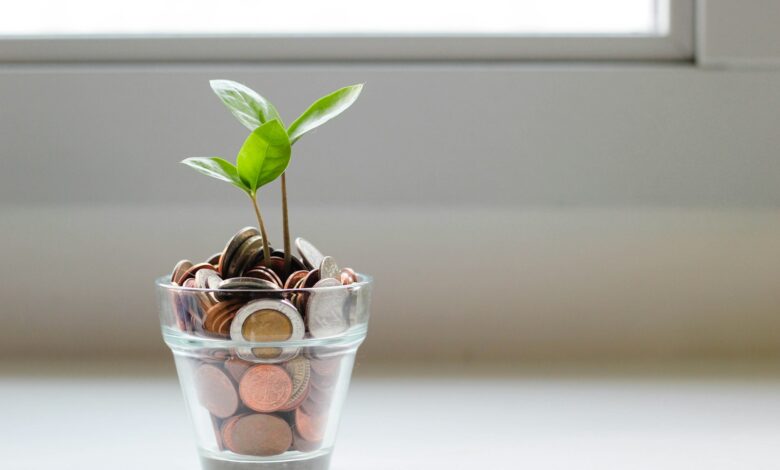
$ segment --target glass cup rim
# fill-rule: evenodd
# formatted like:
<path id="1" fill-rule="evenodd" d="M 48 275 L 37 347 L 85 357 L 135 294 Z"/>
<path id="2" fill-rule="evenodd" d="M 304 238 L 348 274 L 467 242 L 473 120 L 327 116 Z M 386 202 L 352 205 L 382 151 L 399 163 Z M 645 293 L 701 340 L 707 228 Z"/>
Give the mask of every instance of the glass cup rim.
<path id="1" fill-rule="evenodd" d="M 320 292 L 344 290 L 353 290 L 368 287 L 373 284 L 373 277 L 369 275 L 361 273 L 356 273 L 358 277 L 358 281 L 345 285 L 322 287 L 298 288 L 285 289 L 283 288 L 273 290 L 265 289 L 241 289 L 240 292 L 245 293 L 255 293 L 259 294 L 273 292 L 277 294 L 311 292 Z M 193 287 L 186 287 L 174 284 L 170 278 L 170 273 L 156 278 L 155 285 L 159 288 L 169 291 L 185 293 L 217 293 L 221 292 L 228 293 L 236 293 L 236 290 L 203 288 Z"/>

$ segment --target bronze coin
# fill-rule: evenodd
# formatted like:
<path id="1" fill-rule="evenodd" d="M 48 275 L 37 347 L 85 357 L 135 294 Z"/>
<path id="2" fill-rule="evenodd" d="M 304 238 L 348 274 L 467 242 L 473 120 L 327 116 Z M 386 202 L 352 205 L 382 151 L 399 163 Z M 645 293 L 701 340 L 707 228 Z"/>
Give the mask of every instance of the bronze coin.
<path id="1" fill-rule="evenodd" d="M 187 260 L 182 260 L 177 263 L 173 269 L 171 276 L 171 280 L 174 284 L 181 285 L 181 278 L 186 271 L 193 265 L 191 261 Z"/>
<path id="2" fill-rule="evenodd" d="M 315 442 L 323 439 L 327 423 L 327 414 L 311 415 L 307 414 L 302 408 L 295 409 L 294 419 L 296 432 L 305 440 Z"/>
<path id="3" fill-rule="evenodd" d="M 266 456 L 278 455 L 288 450 L 292 443 L 292 430 L 285 420 L 277 416 L 266 414 L 252 414 L 239 418 L 227 431 L 230 435 L 230 439 L 226 439 L 226 443 L 233 452 L 243 455 Z"/>
<path id="4" fill-rule="evenodd" d="M 241 245 L 250 237 L 260 235 L 260 233 L 255 227 L 245 227 L 240 230 L 229 240 L 220 256 L 220 262 L 218 268 L 219 273 L 224 277 L 232 257 Z"/>
<path id="5" fill-rule="evenodd" d="M 195 380 L 197 393 L 200 403 L 212 414 L 220 418 L 225 418 L 231 416 L 237 411 L 239 403 L 235 387 L 230 379 L 222 370 L 215 366 L 210 364 L 201 364 L 195 372 Z"/>
<path id="6" fill-rule="evenodd" d="M 292 394 L 292 380 L 288 373 L 282 368 L 274 365 L 260 364 L 252 367 L 243 374 L 239 384 L 239 395 L 245 405 L 254 411 L 263 412 L 271 412 L 279 410 L 289 401 Z"/>
<path id="7" fill-rule="evenodd" d="M 224 362 L 224 366 L 229 375 L 238 383 L 243 375 L 253 364 L 249 362 L 238 358 L 231 358 Z"/>

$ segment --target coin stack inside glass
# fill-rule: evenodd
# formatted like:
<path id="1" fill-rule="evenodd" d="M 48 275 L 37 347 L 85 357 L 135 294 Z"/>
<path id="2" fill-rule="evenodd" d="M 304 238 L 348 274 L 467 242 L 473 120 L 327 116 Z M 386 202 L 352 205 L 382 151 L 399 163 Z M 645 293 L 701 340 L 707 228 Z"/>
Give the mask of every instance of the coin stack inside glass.
<path id="1" fill-rule="evenodd" d="M 195 264 L 185 259 L 177 263 L 171 275 L 171 283 L 193 290 L 174 293 L 176 326 L 187 335 L 234 340 L 238 342 L 281 342 L 337 336 L 357 322 L 357 301 L 348 289 L 328 289 L 308 291 L 286 291 L 292 289 L 335 287 L 356 283 L 359 278 L 351 268 L 340 268 L 332 257 L 324 255 L 310 243 L 300 237 L 295 242 L 300 258 L 293 255 L 285 262 L 284 252 L 272 250 L 269 259 L 264 256 L 262 237 L 257 229 L 247 226 L 230 239 L 223 250 L 204 262 Z M 251 456 L 272 456 L 291 450 L 306 452 L 320 448 L 328 425 L 328 413 L 341 369 L 341 356 L 336 353 L 318 354 L 315 347 L 239 347 L 212 349 L 191 363 L 198 403 L 211 415 L 218 449 Z"/>

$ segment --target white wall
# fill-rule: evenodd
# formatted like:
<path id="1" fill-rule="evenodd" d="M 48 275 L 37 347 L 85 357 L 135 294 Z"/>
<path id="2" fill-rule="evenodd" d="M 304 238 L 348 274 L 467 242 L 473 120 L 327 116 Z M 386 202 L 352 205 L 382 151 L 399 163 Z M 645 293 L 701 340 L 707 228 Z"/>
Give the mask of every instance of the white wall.
<path id="1" fill-rule="evenodd" d="M 164 351 L 157 333 L 152 279 L 183 257 L 202 258 L 218 250 L 235 229 L 252 222 L 250 207 L 236 190 L 177 165 L 182 157 L 200 155 L 234 156 L 245 132 L 208 91 L 208 78 L 227 77 L 247 82 L 274 100 L 288 121 L 318 95 L 349 82 L 367 81 L 366 93 L 351 111 L 297 144 L 289 174 L 294 233 L 305 235 L 342 262 L 377 276 L 373 327 L 364 351 L 369 359 L 409 358 L 417 354 L 460 358 L 543 358 L 776 355 L 780 348 L 780 171 L 778 117 L 780 106 L 780 74 L 773 70 L 709 71 L 686 65 L 304 65 L 295 65 L 6 66 L 0 70 L 0 221 L 4 268 L 0 277 L 0 351 L 4 354 L 159 354 Z M 270 219 L 278 217 L 276 188 L 262 194 Z"/>

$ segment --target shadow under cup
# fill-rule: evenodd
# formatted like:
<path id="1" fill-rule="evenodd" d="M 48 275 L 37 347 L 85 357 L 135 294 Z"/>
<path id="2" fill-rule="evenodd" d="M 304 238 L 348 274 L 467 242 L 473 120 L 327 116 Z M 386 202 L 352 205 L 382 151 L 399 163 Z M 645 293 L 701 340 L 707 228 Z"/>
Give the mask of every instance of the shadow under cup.
<path id="1" fill-rule="evenodd" d="M 194 427 L 197 446 L 203 469 L 327 469 L 335 442 L 340 415 L 349 384 L 356 350 L 365 338 L 369 316 L 371 278 L 360 274 L 358 282 L 343 286 L 307 289 L 222 291 L 215 289 L 184 288 L 171 283 L 167 277 L 158 279 L 157 286 L 160 318 L 164 340 L 173 353 L 185 402 Z M 265 328 L 276 332 L 273 341 L 249 341 L 252 335 L 240 326 L 251 324 L 255 330 Z M 318 318 L 324 316 L 338 319 L 337 326 L 317 324 Z M 296 320 L 285 324 L 283 315 Z"/>

